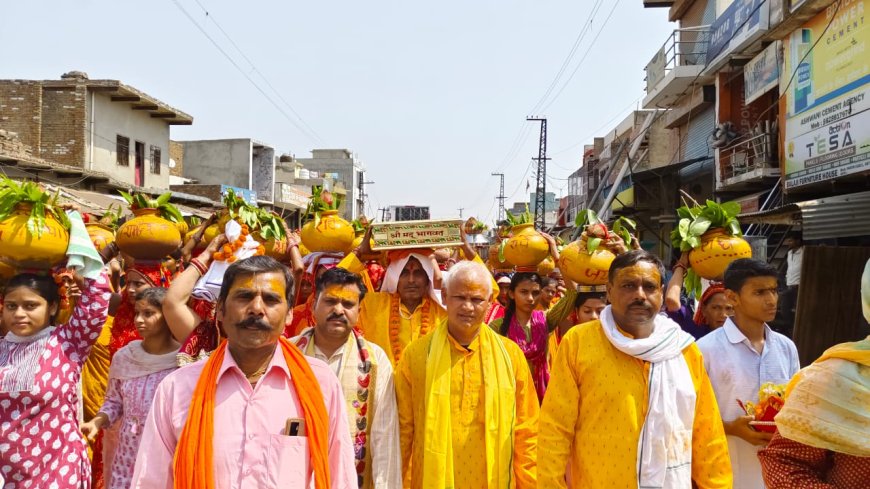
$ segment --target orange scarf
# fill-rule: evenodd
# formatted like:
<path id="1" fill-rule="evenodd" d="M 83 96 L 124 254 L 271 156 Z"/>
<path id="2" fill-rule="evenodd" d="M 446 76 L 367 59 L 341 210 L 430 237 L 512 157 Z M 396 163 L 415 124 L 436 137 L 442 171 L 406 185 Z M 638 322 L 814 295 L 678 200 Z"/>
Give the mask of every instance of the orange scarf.
<path id="1" fill-rule="evenodd" d="M 192 396 L 188 417 L 178 442 L 174 459 L 174 489 L 211 489 L 215 488 L 213 466 L 214 407 L 218 376 L 227 347 L 227 342 L 223 341 L 210 357 L 203 370 Z M 326 409 L 319 384 L 302 352 L 282 336 L 279 342 L 298 396 L 306 423 L 311 465 L 313 470 L 316 489 L 328 489 L 330 485 L 330 476 L 328 464 L 328 421 Z"/>

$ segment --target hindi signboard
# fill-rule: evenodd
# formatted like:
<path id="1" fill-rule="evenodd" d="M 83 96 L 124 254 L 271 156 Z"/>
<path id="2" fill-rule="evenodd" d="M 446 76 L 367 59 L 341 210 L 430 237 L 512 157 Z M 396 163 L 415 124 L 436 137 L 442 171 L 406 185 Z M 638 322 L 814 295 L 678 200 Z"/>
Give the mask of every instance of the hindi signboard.
<path id="1" fill-rule="evenodd" d="M 387 222 L 372 224 L 372 236 L 373 244 L 372 249 L 375 251 L 416 248 L 434 248 L 458 246 L 463 245 L 460 228 L 463 224 L 462 220 L 434 220 Z"/>

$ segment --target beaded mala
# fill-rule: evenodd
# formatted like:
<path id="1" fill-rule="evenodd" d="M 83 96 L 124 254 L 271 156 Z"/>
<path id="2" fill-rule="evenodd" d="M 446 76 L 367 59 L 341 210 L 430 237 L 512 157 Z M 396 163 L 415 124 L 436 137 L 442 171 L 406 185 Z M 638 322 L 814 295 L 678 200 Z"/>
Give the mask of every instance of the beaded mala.
<path id="1" fill-rule="evenodd" d="M 398 294 L 392 294 L 390 300 L 389 335 L 391 351 L 393 355 L 394 362 L 398 363 L 402 353 L 403 349 L 399 339 L 399 334 L 401 322 L 400 301 Z M 428 333 L 430 325 L 430 317 L 431 301 L 424 297 L 423 301 L 421 315 L 421 324 L 419 336 L 423 336 Z"/>

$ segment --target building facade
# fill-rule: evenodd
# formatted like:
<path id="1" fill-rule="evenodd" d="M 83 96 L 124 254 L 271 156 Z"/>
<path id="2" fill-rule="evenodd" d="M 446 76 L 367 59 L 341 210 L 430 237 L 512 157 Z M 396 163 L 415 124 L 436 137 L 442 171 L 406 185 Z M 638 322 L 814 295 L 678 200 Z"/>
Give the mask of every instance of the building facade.
<path id="1" fill-rule="evenodd" d="M 311 153 L 311 158 L 295 158 L 297 162 L 305 169 L 310 172 L 316 172 L 319 176 L 324 175 L 332 177 L 338 187 L 339 183 L 346 191 L 345 207 L 343 217 L 349 220 L 356 219 L 365 214 L 365 196 L 366 174 L 365 168 L 354 156 L 349 149 L 313 149 Z"/>
<path id="2" fill-rule="evenodd" d="M 23 144 L 31 147 L 35 157 L 60 164 L 100 173 L 135 187 L 157 190 L 169 189 L 170 171 L 169 145 L 171 125 L 192 125 L 192 117 L 143 92 L 115 80 L 91 80 L 85 73 L 73 71 L 65 74 L 58 80 L 0 80 L 0 128 L 16 133 Z"/>

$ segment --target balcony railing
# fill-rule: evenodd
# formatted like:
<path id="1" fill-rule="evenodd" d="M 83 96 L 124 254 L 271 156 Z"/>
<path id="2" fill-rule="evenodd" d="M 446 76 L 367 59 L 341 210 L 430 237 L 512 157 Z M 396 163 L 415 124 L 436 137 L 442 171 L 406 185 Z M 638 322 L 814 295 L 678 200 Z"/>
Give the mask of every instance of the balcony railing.
<path id="1" fill-rule="evenodd" d="M 742 137 L 736 142 L 720 150 L 719 158 L 723 185 L 733 183 L 737 180 L 752 179 L 769 177 L 772 169 L 779 168 L 778 159 L 777 128 L 769 121 L 761 123 L 751 134 Z"/>
<path id="2" fill-rule="evenodd" d="M 650 92 L 674 69 L 681 66 L 704 66 L 706 62 L 706 55 L 711 33 L 710 26 L 704 26 L 675 29 L 667 39 L 662 47 L 645 67 L 646 75 L 646 92 Z"/>

